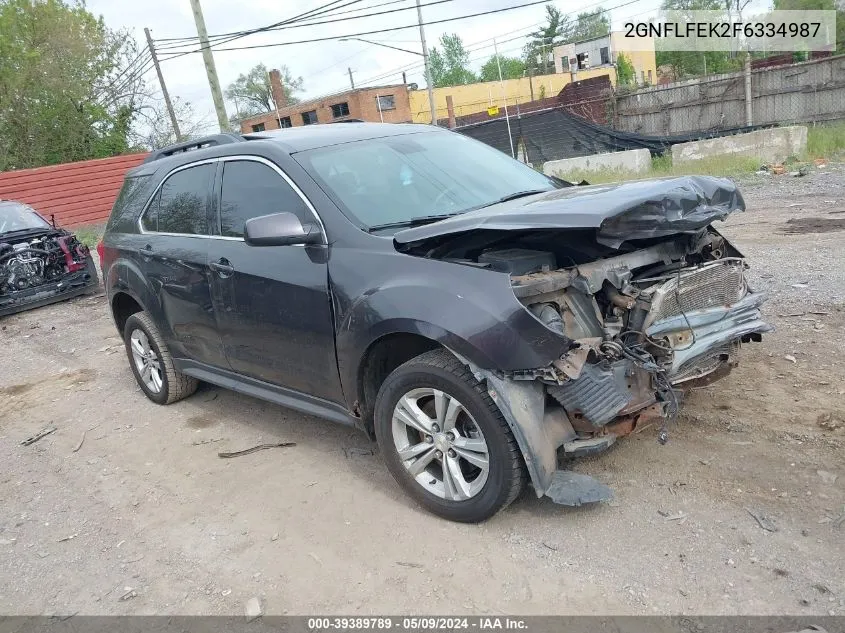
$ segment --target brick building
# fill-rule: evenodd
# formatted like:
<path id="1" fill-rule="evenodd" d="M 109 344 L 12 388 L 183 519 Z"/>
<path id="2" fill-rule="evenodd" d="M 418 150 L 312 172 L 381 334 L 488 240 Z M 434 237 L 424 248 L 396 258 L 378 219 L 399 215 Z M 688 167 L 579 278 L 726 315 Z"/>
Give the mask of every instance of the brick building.
<path id="1" fill-rule="evenodd" d="M 278 113 L 274 111 L 257 115 L 244 119 L 240 123 L 242 133 L 300 126 L 318 123 L 329 123 L 352 119 L 358 119 L 371 122 L 408 123 L 412 121 L 408 89 L 405 84 L 383 86 L 355 89 L 342 93 L 310 100 L 293 105 L 278 107 Z"/>

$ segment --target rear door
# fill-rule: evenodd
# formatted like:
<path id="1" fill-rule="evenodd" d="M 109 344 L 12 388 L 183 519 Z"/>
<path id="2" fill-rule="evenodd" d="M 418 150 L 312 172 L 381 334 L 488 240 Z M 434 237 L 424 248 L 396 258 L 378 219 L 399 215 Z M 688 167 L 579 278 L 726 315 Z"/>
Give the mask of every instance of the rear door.
<path id="1" fill-rule="evenodd" d="M 242 238 L 246 219 L 282 212 L 294 212 L 303 223 L 320 223 L 315 210 L 280 168 L 268 160 L 256 157 L 232 157 L 221 159 L 217 182 L 218 212 L 209 258 L 214 273 L 211 277 L 212 292 L 218 326 L 229 363 L 234 370 L 245 375 L 337 403 L 343 403 L 336 361 L 334 331 L 328 284 L 328 245 L 255 247 L 247 245 Z"/>
<path id="2" fill-rule="evenodd" d="M 153 197 L 140 220 L 141 233 L 138 237 L 138 262 L 158 299 L 160 314 L 155 317 L 164 321 L 163 328 L 174 357 L 186 358 L 217 367 L 228 368 L 213 309 L 208 260 L 212 189 L 217 161 L 208 161 L 181 168 L 169 174 Z"/>

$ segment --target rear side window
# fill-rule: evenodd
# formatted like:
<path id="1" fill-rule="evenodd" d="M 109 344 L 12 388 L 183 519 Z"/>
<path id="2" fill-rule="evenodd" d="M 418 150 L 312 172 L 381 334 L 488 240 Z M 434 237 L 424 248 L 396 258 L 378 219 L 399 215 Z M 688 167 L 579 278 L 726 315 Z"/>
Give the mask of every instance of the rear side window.
<path id="1" fill-rule="evenodd" d="M 303 223 L 314 222 L 313 216 L 301 197 L 275 170 L 264 164 L 256 161 L 239 160 L 224 162 L 221 198 L 220 223 L 221 236 L 242 237 L 246 220 L 260 216 L 283 212 L 295 213 Z"/>
<path id="2" fill-rule="evenodd" d="M 181 170 L 173 174 L 166 179 L 148 207 L 140 223 L 145 231 L 193 235 L 208 235 L 208 205 L 209 191 L 215 168 L 214 164 L 204 164 Z"/>
<path id="3" fill-rule="evenodd" d="M 124 231 L 131 227 L 137 215 L 143 206 L 147 190 L 146 186 L 150 179 L 149 175 L 130 177 L 126 178 L 111 212 L 107 227 L 108 231 Z"/>

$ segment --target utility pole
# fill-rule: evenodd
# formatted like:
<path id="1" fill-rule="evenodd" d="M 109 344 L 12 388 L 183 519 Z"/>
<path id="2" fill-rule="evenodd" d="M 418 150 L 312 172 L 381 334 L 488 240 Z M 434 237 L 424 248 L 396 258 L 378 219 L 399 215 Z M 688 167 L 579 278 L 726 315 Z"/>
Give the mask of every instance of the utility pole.
<path id="1" fill-rule="evenodd" d="M 433 89 L 433 84 L 430 65 L 428 48 L 426 42 L 421 9 L 420 0 L 416 0 L 416 4 L 420 34 L 428 91 L 429 103 L 432 120 L 432 125 L 437 125 L 437 117 Z"/>
<path id="2" fill-rule="evenodd" d="M 507 97 L 504 86 L 500 60 L 498 53 L 496 38 L 493 39 L 494 45 L 494 52 L 497 62 L 498 73 L 500 86 L 504 100 L 505 117 L 512 158 L 515 158 L 515 154 L 511 130 L 507 101 Z"/>
<path id="3" fill-rule="evenodd" d="M 148 45 L 157 74 L 165 102 L 176 138 L 176 142 L 181 142 L 181 134 L 175 112 L 168 93 L 159 64 L 157 56 L 149 28 L 144 29 Z"/>
<path id="4" fill-rule="evenodd" d="M 351 68 L 352 67 L 348 67 L 348 73 L 351 87 L 354 91 L 355 88 L 353 76 L 353 72 Z"/>
<path id="5" fill-rule="evenodd" d="M 208 80 L 217 115 L 220 131 L 225 133 L 229 128 L 229 123 L 217 74 L 212 52 L 209 45 L 207 32 L 200 4 L 200 0 L 190 0 L 192 8 Z"/>

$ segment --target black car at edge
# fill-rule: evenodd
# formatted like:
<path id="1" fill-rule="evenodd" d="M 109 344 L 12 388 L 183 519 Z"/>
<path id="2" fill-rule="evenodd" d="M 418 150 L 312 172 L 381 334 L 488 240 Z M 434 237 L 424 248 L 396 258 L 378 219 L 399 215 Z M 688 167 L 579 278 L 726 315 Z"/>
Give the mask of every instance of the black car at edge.
<path id="1" fill-rule="evenodd" d="M 537 494 L 570 506 L 608 498 L 610 491 L 596 480 L 560 467 L 569 458 L 600 451 L 648 420 L 669 421 L 678 410 L 684 382 L 719 376 L 735 362 L 738 346 L 769 329 L 758 314 L 763 295 L 747 287 L 742 255 L 709 224 L 743 208 L 742 196 L 729 181 L 700 176 L 578 188 L 539 173 L 492 148 L 458 134 L 429 126 L 346 123 L 241 135 L 223 134 L 158 150 L 128 174 L 106 228 L 101 251 L 107 298 L 137 382 L 151 401 L 168 405 L 193 393 L 202 380 L 333 421 L 356 426 L 377 439 L 386 464 L 399 484 L 427 509 L 452 520 L 481 521 L 508 505 L 529 482 Z"/>

